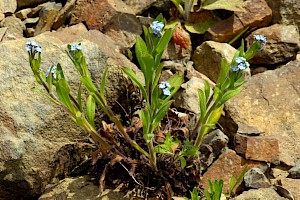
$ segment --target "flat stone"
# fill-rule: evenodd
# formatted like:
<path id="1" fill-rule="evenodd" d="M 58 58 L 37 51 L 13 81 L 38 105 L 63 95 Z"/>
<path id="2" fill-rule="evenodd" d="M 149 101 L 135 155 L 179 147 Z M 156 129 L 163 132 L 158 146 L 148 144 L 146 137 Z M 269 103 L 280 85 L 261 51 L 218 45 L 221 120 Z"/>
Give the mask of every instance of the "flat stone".
<path id="1" fill-rule="evenodd" d="M 24 24 L 27 25 L 32 25 L 30 26 L 37 24 L 39 20 L 39 17 L 35 17 L 37 18 L 28 18 L 23 21 Z"/>
<path id="2" fill-rule="evenodd" d="M 290 61 L 295 59 L 297 54 L 300 49 L 300 37 L 299 32 L 296 26 L 292 25 L 284 25 L 274 24 L 274 25 L 267 27 L 259 29 L 253 32 L 246 38 L 247 46 L 253 43 L 254 39 L 254 35 L 263 35 L 267 38 L 267 42 L 265 46 L 249 61 L 252 64 L 278 64 Z"/>
<path id="3" fill-rule="evenodd" d="M 220 155 L 220 156 L 207 170 L 203 175 L 202 179 L 200 181 L 201 185 L 205 188 L 209 188 L 208 181 L 209 179 L 213 182 L 216 180 L 223 180 L 224 184 L 223 188 L 227 189 L 229 186 L 229 181 L 233 174 L 236 178 L 239 177 L 245 167 L 248 165 L 248 170 L 254 167 L 263 168 L 264 168 L 264 166 L 258 162 L 247 160 L 237 155 L 234 151 L 230 150 L 227 150 L 227 151 Z"/>
<path id="4" fill-rule="evenodd" d="M 257 199 L 264 200 L 288 200 L 285 198 L 280 196 L 274 189 L 270 188 L 262 188 L 258 189 L 250 189 L 249 191 L 245 191 L 241 194 L 234 198 L 232 199 L 235 200 L 259 200 Z"/>
<path id="5" fill-rule="evenodd" d="M 252 28 L 265 27 L 271 22 L 272 18 L 272 11 L 269 7 L 265 0 L 244 0 L 244 6 L 245 12 L 236 12 L 230 17 L 217 23 L 213 27 L 209 28 L 205 36 L 209 39 L 219 42 L 228 42 L 232 39 L 247 27 Z"/>
<path id="6" fill-rule="evenodd" d="M 70 24 L 77 24 L 83 22 L 87 25 L 88 29 L 94 29 L 99 30 L 109 36 L 112 40 L 116 41 L 116 43 L 120 48 L 122 50 L 132 47 L 135 43 L 137 36 L 142 34 L 142 28 L 139 22 L 134 13 L 123 1 L 119 0 L 96 0 L 92 1 L 88 0 L 78 0 L 74 9 L 71 16 Z"/>
<path id="7" fill-rule="evenodd" d="M 246 173 L 244 177 L 245 185 L 246 187 L 251 188 L 256 188 L 254 189 L 262 188 L 266 188 L 271 187 L 271 185 L 269 181 L 262 171 L 261 169 L 257 168 L 253 168 L 246 172 Z"/>
<path id="8" fill-rule="evenodd" d="M 27 18 L 29 13 L 33 12 L 32 11 L 32 8 L 28 8 L 20 10 L 19 11 L 15 13 L 15 16 L 20 19 L 23 20 Z"/>
<path id="9" fill-rule="evenodd" d="M 279 146 L 278 141 L 277 139 L 273 137 L 261 136 L 248 136 L 240 134 L 237 134 L 235 138 L 235 151 L 240 154 L 244 155 L 245 158 L 251 160 L 262 161 L 272 163 L 278 163 L 279 161 Z"/>
<path id="10" fill-rule="evenodd" d="M 17 1 L 15 0 L 1 0 L 0 3 L 0 13 L 7 14 L 5 13 L 9 13 L 11 14 L 15 13 L 15 12 L 17 8 Z"/>
<path id="11" fill-rule="evenodd" d="M 220 122 L 223 127 L 225 127 L 224 132 L 228 135 L 232 135 L 240 123 L 257 127 L 262 136 L 271 136 L 277 138 L 279 142 L 279 161 L 289 166 L 294 166 L 300 155 L 300 136 L 299 132 L 300 112 L 299 102 L 300 98 L 300 83 L 299 81 L 300 73 L 299 69 L 300 61 L 292 61 L 278 69 L 274 70 L 270 70 L 263 73 L 252 76 L 240 94 L 226 102 L 225 105 L 226 116 Z"/>
<path id="12" fill-rule="evenodd" d="M 49 3 L 45 5 L 45 7 L 41 9 L 39 16 L 40 19 L 36 27 L 35 31 L 35 35 L 38 35 L 46 31 L 50 31 L 61 8 L 62 8 L 62 4 L 61 3 L 49 2 Z"/>

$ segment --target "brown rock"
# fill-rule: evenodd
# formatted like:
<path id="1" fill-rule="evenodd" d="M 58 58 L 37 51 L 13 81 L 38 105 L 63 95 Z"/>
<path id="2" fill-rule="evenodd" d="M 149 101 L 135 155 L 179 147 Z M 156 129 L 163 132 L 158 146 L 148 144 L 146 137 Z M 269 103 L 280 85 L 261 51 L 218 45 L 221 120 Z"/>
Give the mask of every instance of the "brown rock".
<path id="1" fill-rule="evenodd" d="M 15 16 L 20 19 L 23 20 L 27 18 L 28 14 L 32 12 L 32 8 L 27 8 L 25 9 L 19 10 L 19 11 L 15 13 Z"/>
<path id="2" fill-rule="evenodd" d="M 25 26 L 22 21 L 13 15 L 8 17 L 1 21 L 0 26 L 1 27 L 7 27 L 7 31 L 5 39 L 9 40 L 11 39 L 22 38 L 23 36 L 23 31 L 25 30 Z"/>
<path id="3" fill-rule="evenodd" d="M 245 124 L 257 127 L 263 136 L 272 136 L 278 139 L 280 152 L 279 155 L 280 162 L 282 162 L 289 166 L 294 166 L 300 155 L 300 136 L 299 132 L 300 122 L 299 92 L 300 84 L 299 80 L 300 74 L 299 68 L 300 64 L 300 61 L 293 61 L 280 68 L 275 70 L 270 70 L 252 77 L 245 86 L 244 90 L 240 94 L 225 103 L 226 116 L 233 120 L 224 120 L 221 124 L 225 128 L 224 132 L 228 135 L 232 134 L 236 125 Z"/>
<path id="4" fill-rule="evenodd" d="M 17 0 L 17 6 L 19 10 L 19 8 L 30 7 L 35 6 L 40 4 L 42 3 L 44 3 L 50 0 Z"/>
<path id="5" fill-rule="evenodd" d="M 125 3 L 120 0 L 96 0 L 92 1 L 88 0 L 78 0 L 74 9 L 71 19 L 70 24 L 76 24 L 84 21 L 89 29 L 94 29 L 99 30 L 112 38 L 120 47 L 120 49 L 133 47 L 136 37 L 142 33 L 142 28 L 139 22 L 134 13 Z"/>
<path id="6" fill-rule="evenodd" d="M 240 195 L 232 199 L 235 200 L 288 200 L 285 198 L 280 196 L 274 189 L 270 188 L 261 188 L 259 189 L 253 189 L 246 191 L 245 191 Z"/>
<path id="7" fill-rule="evenodd" d="M 247 27 L 251 28 L 264 27 L 270 23 L 272 19 L 272 10 L 268 6 L 265 0 L 246 0 L 244 7 L 247 12 L 235 12 L 233 16 L 216 24 L 207 31 L 206 37 L 215 41 L 222 42 L 228 42 L 232 39 L 243 30 Z"/>
<path id="8" fill-rule="evenodd" d="M 203 186 L 204 188 L 208 188 L 209 187 L 208 182 L 208 180 L 215 181 L 213 180 L 218 180 L 222 179 L 224 182 L 224 191 L 225 193 L 229 186 L 229 181 L 233 174 L 236 178 L 239 177 L 246 165 L 248 165 L 248 169 L 250 169 L 254 167 L 258 167 L 259 168 L 264 166 L 258 162 L 250 161 L 243 158 L 237 155 L 234 151 L 230 150 L 228 150 L 219 157 L 208 169 L 204 174 L 200 182 Z"/>
<path id="9" fill-rule="evenodd" d="M 134 12 L 135 14 L 139 15 L 141 14 L 153 4 L 158 0 L 142 0 L 144 1 L 138 0 L 123 0 L 123 2 L 127 4 Z"/>
<path id="10" fill-rule="evenodd" d="M 278 163 L 279 159 L 279 148 L 278 141 L 277 139 L 273 137 L 253 136 L 248 136 L 240 134 L 237 134 L 235 138 L 235 149 L 237 153 L 243 154 L 246 159 L 260 161 L 275 163 Z"/>
<path id="11" fill-rule="evenodd" d="M 254 35 L 262 35 L 266 36 L 267 40 L 266 44 L 249 62 L 252 64 L 278 64 L 290 61 L 295 59 L 297 54 L 300 49 L 300 39 L 299 41 L 300 36 L 296 26 L 292 25 L 282 25 L 276 24 L 269 27 L 262 28 L 257 30 L 252 33 L 246 38 L 247 46 L 250 46 L 254 41 Z"/>
<path id="12" fill-rule="evenodd" d="M 40 19 L 36 27 L 35 31 L 35 35 L 41 34 L 42 33 L 46 31 L 50 31 L 61 8 L 62 8 L 62 4 L 61 3 L 49 2 L 49 3 L 45 5 L 45 6 L 40 12 L 39 17 Z"/>
<path id="13" fill-rule="evenodd" d="M 282 180 L 281 178 L 281 183 L 282 187 L 289 191 L 293 196 L 294 198 L 294 200 L 300 200 L 300 192 L 299 187 L 300 183 L 300 179 L 293 179 L 287 178 L 283 178 Z"/>

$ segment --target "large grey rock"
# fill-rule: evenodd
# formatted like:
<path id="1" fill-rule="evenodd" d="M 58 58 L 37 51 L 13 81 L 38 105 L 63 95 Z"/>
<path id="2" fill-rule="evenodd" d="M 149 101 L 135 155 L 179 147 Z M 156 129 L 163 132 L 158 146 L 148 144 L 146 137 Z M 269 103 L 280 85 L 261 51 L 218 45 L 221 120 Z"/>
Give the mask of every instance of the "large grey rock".
<path id="1" fill-rule="evenodd" d="M 248 191 L 243 192 L 242 194 L 232 199 L 235 200 L 259 200 L 257 199 L 266 200 L 288 200 L 285 198 L 280 196 L 274 189 L 270 188 L 262 188 L 258 189 L 252 189 Z"/>
<path id="2" fill-rule="evenodd" d="M 284 25 L 276 24 L 271 26 L 259 29 L 251 33 L 246 39 L 248 47 L 253 43 L 254 39 L 254 35 L 262 35 L 266 36 L 267 40 L 266 45 L 248 62 L 255 64 L 279 64 L 287 62 L 295 59 L 297 54 L 300 49 L 300 38 L 299 31 L 295 25 Z"/>
<path id="3" fill-rule="evenodd" d="M 289 170 L 289 177 L 292 178 L 296 179 L 300 179 L 300 160 L 298 161 L 297 161 L 296 165 Z"/>
<path id="4" fill-rule="evenodd" d="M 274 23 L 278 23 L 288 25 L 295 25 L 298 27 L 298 31 L 300 27 L 300 1 L 298 0 L 266 0 L 266 1 L 272 10 L 273 14 L 272 22 Z"/>
<path id="5" fill-rule="evenodd" d="M 230 100 L 225 104 L 226 116 L 231 118 L 232 120 L 221 120 L 223 126 L 227 128 L 226 133 L 230 135 L 234 134 L 239 124 L 244 124 L 257 127 L 262 135 L 270 136 L 271 135 L 278 139 L 279 143 L 279 160 L 284 163 L 290 166 L 294 166 L 296 161 L 300 158 L 300 135 L 299 133 L 300 109 L 299 105 L 300 101 L 300 84 L 299 79 L 300 73 L 299 69 L 300 65 L 300 61 L 293 61 L 280 68 L 272 71 L 267 71 L 252 77 L 245 86 L 245 89 L 238 95 Z M 234 124 L 230 124 L 233 119 Z"/>
<path id="6" fill-rule="evenodd" d="M 228 63 L 230 63 L 236 51 L 237 50 L 230 45 L 225 43 L 221 43 L 212 41 L 207 41 L 198 46 L 194 52 L 192 59 L 194 62 L 194 68 L 201 73 L 202 73 L 215 82 L 217 81 L 220 70 L 222 59 L 224 58 L 226 59 Z"/>
<path id="7" fill-rule="evenodd" d="M 253 168 L 246 172 L 244 177 L 245 185 L 246 187 L 258 189 L 259 188 L 267 188 L 271 186 L 270 182 L 264 174 L 262 170 L 258 168 Z"/>
<path id="8" fill-rule="evenodd" d="M 17 1 L 15 0 L 1 0 L 0 3 L 0 13 L 14 13 L 16 11 L 17 7 Z"/>
<path id="9" fill-rule="evenodd" d="M 27 199 L 34 199 L 40 194 L 49 180 L 51 173 L 49 166 L 55 154 L 62 146 L 72 143 L 72 140 L 81 138 L 86 135 L 83 131 L 74 124 L 66 112 L 54 104 L 44 96 L 33 91 L 33 87 L 41 88 L 36 82 L 30 69 L 28 61 L 28 56 L 24 48 L 27 38 L 13 41 L 7 41 L 0 44 L 0 77 L 0 163 L 0 199 Z M 92 39 L 89 40 L 85 39 L 78 40 L 79 36 L 68 37 L 69 42 L 81 42 L 92 76 L 98 84 L 101 79 L 101 73 L 107 65 L 109 68 L 106 90 L 109 102 L 113 102 L 118 99 L 125 87 L 128 79 L 120 69 L 124 66 L 128 66 L 138 70 L 133 64 L 129 65 L 123 60 L 126 60 L 123 55 L 115 51 L 116 48 L 111 41 L 100 33 L 97 35 L 86 31 L 85 34 Z M 42 34 L 32 39 L 37 40 L 41 45 L 43 49 L 42 58 L 42 66 L 41 70 L 46 71 L 49 65 L 60 63 L 64 69 L 66 77 L 69 81 L 72 88 L 78 88 L 78 74 L 65 52 L 66 48 L 66 43 L 59 39 L 58 33 L 54 36 L 50 34 Z M 91 41 L 99 39 L 99 45 Z M 14 192 L 10 193 L 13 187 Z"/>

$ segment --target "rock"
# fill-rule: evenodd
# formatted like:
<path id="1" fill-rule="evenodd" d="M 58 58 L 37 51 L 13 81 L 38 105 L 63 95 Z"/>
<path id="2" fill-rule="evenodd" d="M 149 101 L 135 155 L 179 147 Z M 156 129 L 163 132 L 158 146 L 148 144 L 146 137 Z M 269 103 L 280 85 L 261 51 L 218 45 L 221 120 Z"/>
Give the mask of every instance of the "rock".
<path id="1" fill-rule="evenodd" d="M 272 168 L 271 167 L 270 174 L 271 175 L 273 176 L 275 180 L 280 180 L 282 178 L 286 178 L 289 174 L 287 170 L 283 168 L 280 167 L 280 166 L 276 166 Z"/>
<path id="2" fill-rule="evenodd" d="M 26 7 L 31 7 L 36 6 L 43 3 L 47 2 L 49 0 L 17 0 L 17 5 L 18 9 Z"/>
<path id="3" fill-rule="evenodd" d="M 14 16 L 10 16 L 8 17 L 7 17 L 3 20 L 0 23 L 0 27 L 7 27 L 7 31 L 6 35 L 10 35 L 16 38 L 23 38 L 23 31 L 25 30 L 25 26 L 20 19 L 19 19 Z M 5 38 L 8 39 L 10 38 Z"/>
<path id="4" fill-rule="evenodd" d="M 300 93 L 299 91 L 300 85 L 298 77 L 300 76 L 299 68 L 300 64 L 300 61 L 293 61 L 280 68 L 275 70 L 265 72 L 252 77 L 245 86 L 244 90 L 238 95 L 228 101 L 225 105 L 226 116 L 232 119 L 220 121 L 226 135 L 231 135 L 235 133 L 234 130 L 240 124 L 245 124 L 257 127 L 262 136 L 271 136 L 277 138 L 279 142 L 279 161 L 289 166 L 294 166 L 296 161 L 300 156 L 300 145 L 299 125 L 300 118 L 299 97 Z"/>
<path id="5" fill-rule="evenodd" d="M 229 139 L 228 138 L 221 130 L 217 129 L 214 130 L 204 136 L 203 139 L 202 144 L 208 144 L 212 147 L 214 156 L 216 157 L 220 154 L 222 149 L 226 147 Z"/>
<path id="6" fill-rule="evenodd" d="M 23 21 L 24 24 L 28 26 L 28 25 L 32 26 L 38 23 L 39 19 L 39 17 L 35 17 L 37 18 L 28 18 Z"/>
<path id="7" fill-rule="evenodd" d="M 27 18 L 29 13 L 33 12 L 32 11 L 32 8 L 28 8 L 20 10 L 19 11 L 15 13 L 15 16 L 20 19 L 23 20 Z"/>
<path id="8" fill-rule="evenodd" d="M 212 41 L 205 41 L 207 42 L 203 42 L 200 46 L 198 46 L 194 52 L 192 59 L 194 63 L 194 68 L 201 73 L 205 75 L 210 79 L 215 82 L 217 81 L 220 70 L 222 59 L 224 58 L 226 59 L 228 63 L 230 63 L 236 51 L 237 50 L 230 45 L 225 43 L 220 43 Z"/>
<path id="9" fill-rule="evenodd" d="M 300 161 L 299 159 L 295 166 L 291 168 L 288 172 L 289 172 L 289 178 L 298 179 L 300 179 Z"/>
<path id="10" fill-rule="evenodd" d="M 35 29 L 33 28 L 26 28 L 25 32 L 25 36 L 28 37 L 33 37 L 34 35 Z"/>
<path id="11" fill-rule="evenodd" d="M 49 2 L 49 3 L 45 5 L 45 6 L 40 12 L 39 17 L 40 19 L 36 27 L 35 32 L 35 36 L 40 34 L 46 31 L 50 31 L 61 8 L 62 8 L 62 4 L 61 3 Z"/>
<path id="12" fill-rule="evenodd" d="M 299 31 L 300 25 L 300 2 L 297 0 L 279 0 L 275 1 L 271 0 L 266 0 L 266 1 L 272 10 L 273 14 L 272 23 L 277 23 L 287 25 L 296 25 L 298 28 Z"/>
<path id="13" fill-rule="evenodd" d="M 1 0 L 0 3 L 0 13 L 6 14 L 10 13 L 11 14 L 15 13 L 15 12 L 17 8 L 17 1 L 15 0 Z"/>
<path id="14" fill-rule="evenodd" d="M 248 191 L 244 191 L 242 194 L 237 196 L 238 197 L 233 198 L 233 200 L 259 200 L 257 199 L 265 200 L 269 199 L 276 200 L 287 200 L 287 199 L 280 196 L 274 189 L 270 188 L 261 188 L 259 189 L 252 189 Z"/>
<path id="15" fill-rule="evenodd" d="M 185 83 L 184 82 L 181 86 L 181 88 L 174 96 L 174 105 L 178 108 L 182 108 L 195 113 L 198 114 L 200 113 L 200 108 L 198 94 L 198 90 L 200 89 L 204 89 L 204 80 L 199 78 L 193 77 L 190 80 Z"/>
<path id="16" fill-rule="evenodd" d="M 28 60 L 28 56 L 24 48 L 27 39 L 21 39 L 14 41 L 5 41 L 0 44 L 0 72 L 2 78 L 0 80 L 0 148 L 0 175 L 7 178 L 0 180 L 0 189 L 1 199 L 6 200 L 8 196 L 11 199 L 21 199 L 28 195 L 28 199 L 36 199 L 47 184 L 51 175 L 51 170 L 49 166 L 53 161 L 53 157 L 61 147 L 71 143 L 74 139 L 79 139 L 87 135 L 70 119 L 68 114 L 55 105 L 44 96 L 31 90 L 32 87 L 41 87 L 36 82 L 30 69 Z M 86 31 L 85 33 L 78 33 L 77 37 L 65 37 L 65 33 L 61 33 L 64 39 L 72 42 L 81 42 L 86 59 L 92 75 L 96 80 L 101 80 L 101 76 L 104 66 L 109 67 L 106 85 L 107 100 L 112 103 L 120 98 L 122 91 L 126 92 L 126 86 L 128 79 L 122 71 L 123 66 L 131 67 L 135 71 L 139 71 L 134 64 L 128 65 L 129 61 L 125 62 L 126 58 L 121 54 L 115 51 L 116 47 L 109 38 L 100 33 L 98 35 Z M 42 70 L 46 71 L 49 65 L 60 63 L 64 69 L 65 75 L 69 81 L 71 88 L 78 88 L 78 74 L 65 52 L 67 44 L 58 39 L 58 31 L 55 36 L 51 36 L 51 33 L 43 34 L 31 39 L 36 40 L 40 43 L 43 49 L 42 58 Z M 91 41 L 87 40 L 82 39 L 78 41 L 81 36 L 79 34 L 85 34 L 86 38 L 90 37 Z M 99 46 L 95 43 L 92 40 L 98 41 Z M 11 188 L 14 188 L 14 193 L 11 193 Z"/>
<path id="17" fill-rule="evenodd" d="M 267 40 L 267 44 L 263 48 L 263 49 L 256 54 L 249 62 L 252 64 L 278 64 L 290 61 L 295 59 L 297 54 L 300 49 L 299 31 L 298 31 L 296 26 L 292 25 L 282 25 L 276 24 L 269 27 L 259 29 L 250 34 L 246 39 L 247 45 L 248 46 L 253 43 L 254 39 L 254 35 L 262 35 L 266 36 Z"/>
<path id="18" fill-rule="evenodd" d="M 0 28 L 0 42 L 1 42 L 3 38 L 6 33 L 8 28 L 6 27 L 2 28 Z"/>
<path id="19" fill-rule="evenodd" d="M 269 181 L 262 171 L 258 168 L 253 168 L 246 172 L 246 173 L 244 177 L 245 185 L 246 187 L 251 188 L 257 189 L 260 188 L 266 188 L 271 187 L 271 185 Z"/>
<path id="20" fill-rule="evenodd" d="M 141 14 L 157 1 L 158 0 L 146 0 L 142 1 L 138 0 L 123 0 L 123 2 L 127 4 L 133 11 L 136 15 L 140 15 Z"/>
<path id="21" fill-rule="evenodd" d="M 255 136 L 257 136 L 261 134 L 257 127 L 251 126 L 244 124 L 239 124 L 237 132 L 238 133 L 242 135 Z"/>
<path id="22" fill-rule="evenodd" d="M 0 13 L 0 23 L 5 17 L 6 16 L 2 13 Z"/>
<path id="23" fill-rule="evenodd" d="M 157 0 L 157 2 L 153 4 L 153 8 L 154 7 L 159 10 L 162 11 L 169 11 L 169 10 L 173 5 L 174 7 L 174 5 L 171 0 Z"/>
<path id="24" fill-rule="evenodd" d="M 281 186 L 287 190 L 293 195 L 294 199 L 295 200 L 299 200 L 300 198 L 300 192 L 299 187 L 300 183 L 300 179 L 283 178 L 280 182 L 281 182 Z"/>
<path id="25" fill-rule="evenodd" d="M 71 19 L 70 24 L 76 24 L 84 21 L 88 28 L 89 29 L 94 29 L 99 30 L 109 36 L 112 40 L 116 41 L 116 43 L 120 48 L 122 50 L 129 48 L 133 46 L 138 35 L 142 34 L 142 28 L 138 20 L 132 10 L 124 3 L 120 0 L 97 0 L 93 1 L 87 0 L 78 0 L 74 9 Z"/>
<path id="26" fill-rule="evenodd" d="M 225 193 L 229 186 L 229 181 L 233 174 L 236 178 L 239 177 L 245 167 L 248 165 L 248 169 L 255 167 L 261 168 L 265 168 L 263 165 L 258 162 L 257 162 L 246 160 L 239 156 L 233 151 L 231 150 L 227 150 L 227 151 L 220 155 L 220 156 L 207 170 L 200 181 L 200 184 L 205 188 L 209 188 L 208 181 L 209 179 L 213 182 L 216 180 L 220 180 L 221 178 L 224 182 L 224 186 L 223 186 Z"/>
<path id="27" fill-rule="evenodd" d="M 265 0 L 244 0 L 244 6 L 245 12 L 236 12 L 230 17 L 217 23 L 207 30 L 205 37 L 214 41 L 221 42 L 228 42 L 232 39 L 247 27 L 252 28 L 266 27 L 271 22 L 272 18 L 272 11 L 269 7 Z"/>
<path id="28" fill-rule="evenodd" d="M 260 136 L 248 136 L 240 134 L 237 134 L 235 138 L 235 151 L 240 154 L 241 154 L 247 159 L 272 163 L 277 163 L 278 165 L 279 159 L 279 148 L 278 141 L 276 138 L 270 137 L 264 136 L 266 137 Z"/>
<path id="29" fill-rule="evenodd" d="M 113 190 L 106 189 L 99 197 L 99 187 L 93 183 L 93 181 L 87 176 L 79 176 L 81 177 L 67 178 L 52 186 L 50 184 L 43 195 L 39 197 L 39 200 L 65 199 L 80 200 L 86 199 L 97 200 L 109 200 L 107 199 L 114 200 L 123 199 L 125 200 L 130 198 L 124 198 L 124 193 L 121 192 L 116 190 L 112 191 Z"/>
<path id="30" fill-rule="evenodd" d="M 217 129 L 212 131 L 203 137 L 203 139 L 202 143 L 200 147 L 200 151 L 201 169 L 202 171 L 206 170 L 213 162 L 219 155 L 223 149 L 224 150 L 227 146 L 228 140 L 228 138 L 221 130 Z"/>
<path id="31" fill-rule="evenodd" d="M 76 0 L 68 0 L 62 9 L 60 9 L 59 13 L 57 15 L 57 17 L 56 17 L 52 27 L 53 30 L 57 30 L 58 29 L 65 24 L 67 19 L 71 14 L 71 13 L 75 6 Z"/>

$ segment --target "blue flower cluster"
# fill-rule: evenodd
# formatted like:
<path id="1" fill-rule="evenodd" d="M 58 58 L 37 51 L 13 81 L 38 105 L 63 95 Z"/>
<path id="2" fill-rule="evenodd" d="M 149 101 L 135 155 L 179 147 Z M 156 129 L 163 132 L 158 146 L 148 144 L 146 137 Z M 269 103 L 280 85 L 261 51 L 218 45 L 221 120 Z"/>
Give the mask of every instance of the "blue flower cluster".
<path id="1" fill-rule="evenodd" d="M 250 65 L 246 60 L 244 57 L 238 57 L 235 59 L 236 65 L 232 67 L 232 71 L 237 72 L 241 70 L 244 70 L 250 66 Z"/>
<path id="2" fill-rule="evenodd" d="M 152 30 L 155 36 L 156 35 L 157 37 L 161 37 L 162 36 L 162 32 L 164 28 L 164 24 L 163 22 L 155 21 L 151 23 L 150 27 Z"/>
<path id="3" fill-rule="evenodd" d="M 255 40 L 260 43 L 260 48 L 264 48 L 262 47 L 265 46 L 266 42 L 266 37 L 262 35 L 254 35 Z"/>
<path id="4" fill-rule="evenodd" d="M 80 51 L 82 50 L 82 46 L 79 44 L 72 44 L 70 48 L 70 54 L 74 54 L 77 50 Z"/>
<path id="5" fill-rule="evenodd" d="M 169 89 L 167 89 L 171 87 L 171 85 L 167 82 L 163 82 L 159 84 L 159 87 L 162 91 L 164 95 L 169 96 L 171 95 L 171 93 Z"/>
<path id="6" fill-rule="evenodd" d="M 35 41 L 31 40 L 26 42 L 25 50 L 30 53 L 34 53 L 33 52 L 35 53 L 37 52 L 41 53 L 42 51 L 42 49 L 40 45 Z"/>
<path id="7" fill-rule="evenodd" d="M 46 73 L 46 77 L 48 77 L 51 72 L 53 78 L 56 79 L 56 76 L 57 66 L 52 66 L 54 67 L 50 66 L 47 71 Z"/>

